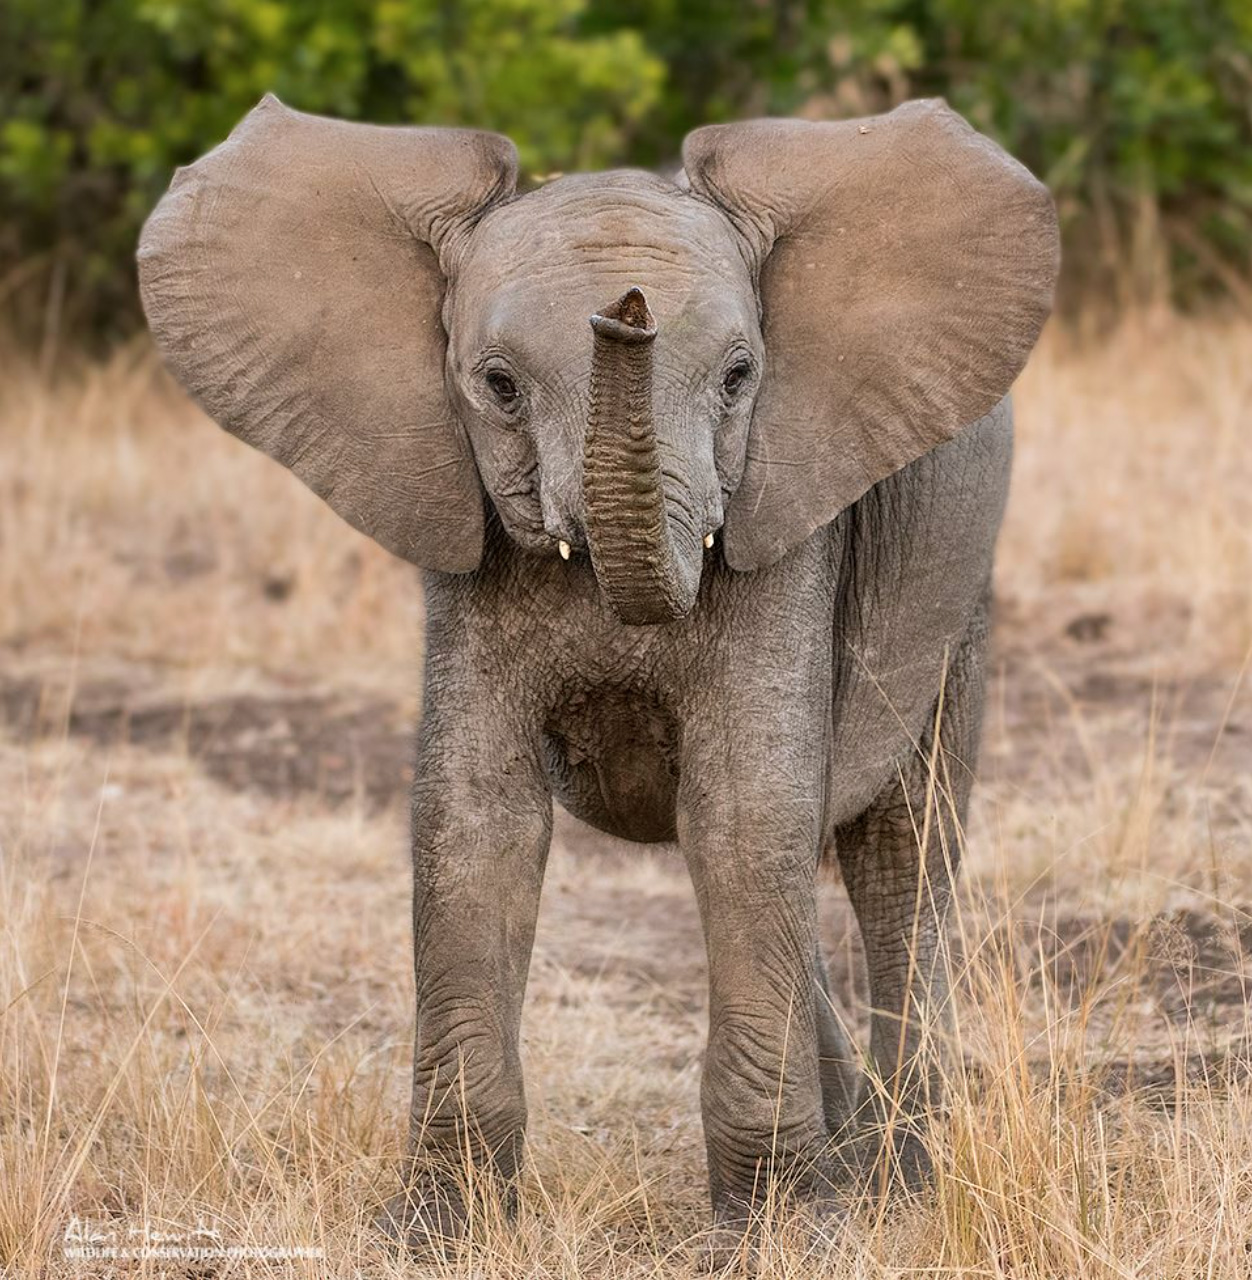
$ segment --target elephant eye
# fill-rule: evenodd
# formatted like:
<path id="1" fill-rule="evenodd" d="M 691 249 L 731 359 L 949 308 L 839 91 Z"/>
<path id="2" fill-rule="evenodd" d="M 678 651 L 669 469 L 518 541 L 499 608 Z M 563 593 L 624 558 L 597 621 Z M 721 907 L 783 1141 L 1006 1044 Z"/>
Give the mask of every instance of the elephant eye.
<path id="1" fill-rule="evenodd" d="M 520 392 L 514 380 L 507 374 L 498 370 L 488 372 L 485 379 L 488 387 L 500 405 L 508 410 L 514 408 L 520 398 Z"/>
<path id="2" fill-rule="evenodd" d="M 750 376 L 752 371 L 751 363 L 744 359 L 736 362 L 725 372 L 722 383 L 722 387 L 725 394 L 732 397 L 738 394 Z"/>

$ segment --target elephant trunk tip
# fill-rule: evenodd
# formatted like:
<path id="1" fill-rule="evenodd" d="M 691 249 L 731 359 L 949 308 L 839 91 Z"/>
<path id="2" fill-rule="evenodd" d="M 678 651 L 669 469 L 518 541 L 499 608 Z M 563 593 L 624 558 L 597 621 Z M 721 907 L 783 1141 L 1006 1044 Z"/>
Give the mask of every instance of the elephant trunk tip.
<path id="1" fill-rule="evenodd" d="M 657 325 L 641 289 L 633 286 L 617 300 L 592 317 L 590 323 L 597 336 L 624 342 L 650 342 L 656 337 Z"/>

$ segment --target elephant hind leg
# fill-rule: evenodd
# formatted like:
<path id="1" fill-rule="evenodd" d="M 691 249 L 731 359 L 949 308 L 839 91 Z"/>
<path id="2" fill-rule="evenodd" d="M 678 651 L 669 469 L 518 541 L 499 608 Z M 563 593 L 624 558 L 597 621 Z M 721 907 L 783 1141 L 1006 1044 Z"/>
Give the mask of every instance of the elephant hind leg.
<path id="1" fill-rule="evenodd" d="M 922 1138 L 926 1117 L 941 1101 L 941 1070 L 936 1037 L 946 1020 L 949 997 L 944 924 L 960 859 L 961 840 L 981 732 L 988 611 L 985 602 L 964 641 L 951 655 L 944 686 L 924 735 L 899 766 L 897 776 L 863 814 L 836 830 L 835 844 L 843 877 L 864 940 L 872 1005 L 871 1057 L 879 1083 L 868 1090 L 860 1107 L 861 1119 L 874 1125 L 866 1146 L 874 1163 L 889 1162 L 893 1179 L 912 1187 L 926 1180 L 931 1165 Z"/>
<path id="2" fill-rule="evenodd" d="M 857 1112 L 862 1077 L 856 1050 L 845 1029 L 832 995 L 826 962 L 819 943 L 815 957 L 816 1008 L 820 1074 L 823 1110 L 828 1134 L 837 1142 L 850 1137 Z"/>

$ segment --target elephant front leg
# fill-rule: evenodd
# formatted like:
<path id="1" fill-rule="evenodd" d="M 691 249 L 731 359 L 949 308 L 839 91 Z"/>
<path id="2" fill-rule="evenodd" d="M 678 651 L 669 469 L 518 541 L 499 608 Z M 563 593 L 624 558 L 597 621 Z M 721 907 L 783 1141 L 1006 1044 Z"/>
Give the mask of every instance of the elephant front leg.
<path id="1" fill-rule="evenodd" d="M 551 828 L 551 799 L 537 753 L 522 734 L 512 734 L 497 720 L 489 734 L 479 726 L 455 734 L 436 721 L 424 725 L 413 805 L 414 925 L 416 994 L 416 1031 L 408 1165 L 404 1190 L 387 1206 L 388 1230 L 414 1246 L 463 1234 L 478 1194 L 502 1195 L 510 1209 L 526 1123 L 526 1106 L 519 1055 L 520 1019 Z"/>
<path id="2" fill-rule="evenodd" d="M 737 1238 L 776 1190 L 808 1202 L 826 1202 L 832 1193 L 819 1059 L 818 991 L 814 965 L 817 948 L 815 884 L 821 789 L 801 766 L 777 771 L 762 767 L 761 755 L 750 750 L 727 772 L 728 737 L 719 738 L 709 757 L 690 743 L 684 765 L 679 834 L 696 890 L 708 949 L 710 996 L 709 1037 L 702 1083 L 702 1109 L 715 1222 Z"/>

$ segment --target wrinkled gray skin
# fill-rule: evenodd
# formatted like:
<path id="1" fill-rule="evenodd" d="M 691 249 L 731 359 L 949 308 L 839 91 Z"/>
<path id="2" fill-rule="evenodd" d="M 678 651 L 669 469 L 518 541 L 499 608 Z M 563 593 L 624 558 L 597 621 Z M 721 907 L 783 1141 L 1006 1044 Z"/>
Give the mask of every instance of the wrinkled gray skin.
<path id="1" fill-rule="evenodd" d="M 849 253 L 849 273 L 906 258 L 898 281 L 844 285 L 844 309 L 822 270 L 821 218 L 788 193 L 814 166 L 807 129 L 791 161 L 775 145 L 776 121 L 699 133 L 687 156 L 695 192 L 637 171 L 565 178 L 517 199 L 493 198 L 447 232 L 425 204 L 413 213 L 374 175 L 389 214 L 426 235 L 440 256 L 448 402 L 487 498 L 481 557 L 475 559 L 475 511 L 439 513 L 446 529 L 465 519 L 465 573 L 427 573 L 427 668 L 412 810 L 417 1018 L 408 1185 L 390 1208 L 391 1227 L 412 1239 L 458 1233 L 466 1214 L 455 1170 L 467 1150 L 508 1184 L 518 1169 L 526 1118 L 518 1033 L 555 800 L 595 827 L 633 841 L 677 840 L 694 883 L 709 954 L 710 1018 L 701 1101 L 715 1221 L 737 1234 L 773 1178 L 821 1210 L 859 1169 L 887 1167 L 908 1184 L 924 1178 L 923 1120 L 939 1089 L 927 1032 L 947 1001 L 940 945 L 981 726 L 989 579 L 1009 473 L 1012 427 L 1006 392 L 1046 313 L 1056 255 L 1046 197 L 1027 191 L 1040 247 L 1028 281 L 1002 271 L 974 298 L 985 245 L 939 277 L 975 233 L 968 228 L 907 261 L 913 231 L 946 217 L 952 201 L 918 201 L 917 223 L 891 223 L 897 205 L 913 216 L 906 185 L 827 216 L 832 244 L 849 228 L 885 226 L 883 245 Z M 356 523 L 396 546 L 394 499 L 373 514 L 357 488 L 319 464 L 286 388 L 260 413 L 268 357 L 209 352 L 217 302 L 202 291 L 223 274 L 201 215 L 226 219 L 228 196 L 201 203 L 193 170 L 153 218 L 140 257 L 152 327 L 176 372 L 228 427 L 286 461 Z M 864 939 L 874 1010 L 869 1057 L 884 1089 L 869 1090 L 829 999 L 815 911 L 815 878 L 821 858 L 837 859 Z M 924 109 L 981 163 L 1011 164 L 949 114 Z M 324 126 L 267 102 L 260 125 L 300 137 Z M 431 565 L 462 553 L 419 525 L 411 557 Z M 904 112 L 837 133 L 840 148 L 916 115 Z M 1001 261 L 1015 263 L 1025 232 L 1007 225 Z M 319 444 L 330 431 L 326 392 L 313 420 Z M 778 194 L 753 197 L 773 163 Z M 306 279 L 311 267 L 283 267 L 278 283 Z M 972 220 L 980 230 L 996 215 L 998 196 Z M 417 485 L 453 462 L 411 469 Z M 913 288 L 936 313 L 917 320 Z M 845 317 L 877 315 L 880 332 Z M 787 394 L 816 384 L 800 407 Z M 320 327 L 314 350 L 334 357 Z"/>
<path id="2" fill-rule="evenodd" d="M 459 1078 L 464 1080 L 479 1144 L 512 1173 L 527 1114 L 517 1049 L 520 1015 L 555 797 L 574 815 L 611 834 L 634 840 L 678 840 L 695 885 L 709 953 L 710 1024 L 701 1098 L 715 1216 L 731 1222 L 744 1216 L 765 1162 L 795 1174 L 818 1196 L 842 1173 L 826 1154 L 830 1137 L 849 1138 L 861 1090 L 853 1052 L 826 997 L 814 901 L 818 858 L 837 855 L 865 942 L 874 1007 L 871 1057 L 904 1108 L 896 1123 L 910 1182 L 927 1163 L 917 1135 L 934 1065 L 916 1062 L 925 1012 L 939 1014 L 947 995 L 937 949 L 959 848 L 951 835 L 969 796 L 982 713 L 989 571 L 1009 473 L 1013 427 L 1007 401 L 956 440 L 881 483 L 777 565 L 747 576 L 728 569 L 716 547 L 706 554 L 698 600 L 686 619 L 647 630 L 627 630 L 609 613 L 585 556 L 563 562 L 523 552 L 500 528 L 491 531 L 482 570 L 471 578 L 428 576 L 426 694 L 413 813 L 419 1028 L 413 1103 L 415 1131 L 425 1149 L 448 1150 L 463 1139 Z M 943 757 L 921 887 L 917 831 L 925 822 L 932 729 L 943 689 Z"/>

